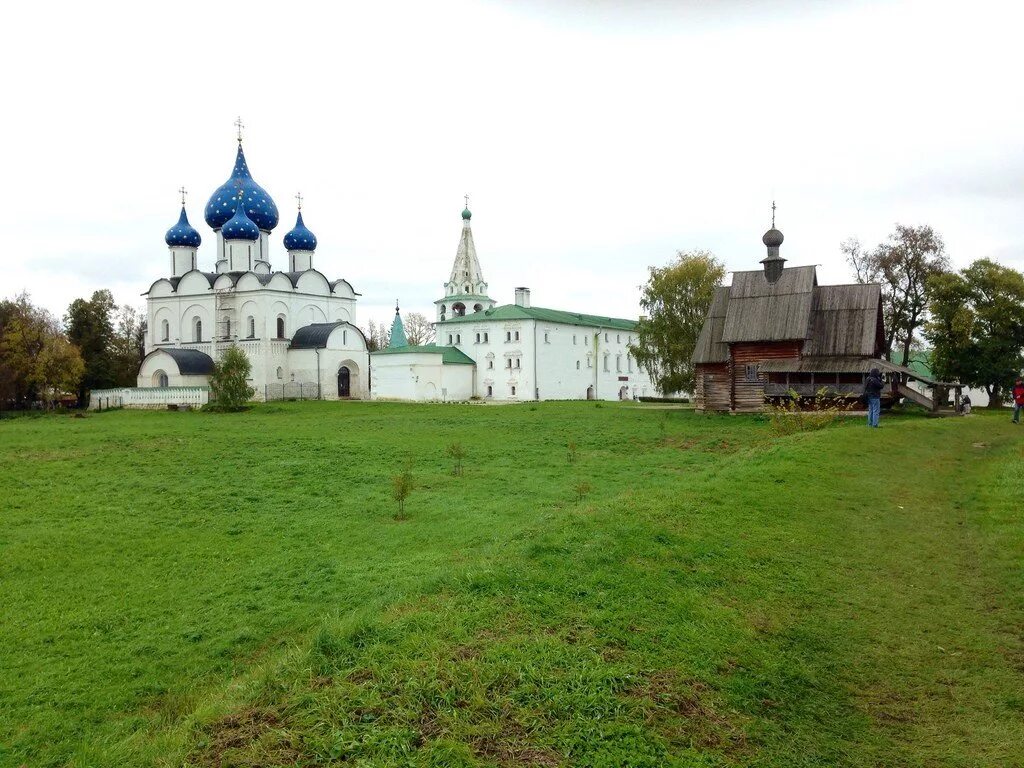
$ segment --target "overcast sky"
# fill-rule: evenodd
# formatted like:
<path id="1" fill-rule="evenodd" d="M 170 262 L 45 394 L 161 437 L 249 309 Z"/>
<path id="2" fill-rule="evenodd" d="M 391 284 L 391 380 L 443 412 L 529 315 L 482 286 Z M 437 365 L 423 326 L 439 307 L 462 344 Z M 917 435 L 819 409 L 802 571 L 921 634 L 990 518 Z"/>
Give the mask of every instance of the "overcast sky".
<path id="1" fill-rule="evenodd" d="M 143 291 L 170 268 L 163 235 L 178 217 L 178 186 L 189 188 L 188 214 L 203 236 L 199 265 L 212 270 L 214 237 L 201 216 L 207 198 L 230 174 L 235 148 L 233 120 L 242 115 L 249 169 L 277 202 L 282 220 L 272 238 L 274 268 L 286 268 L 281 238 L 294 222 L 296 190 L 303 191 L 305 221 L 320 239 L 314 265 L 332 279 L 346 277 L 362 295 L 358 322 L 389 319 L 394 300 L 431 315 L 456 251 L 464 193 L 470 193 L 476 244 L 492 298 L 507 304 L 517 284 L 531 287 L 535 305 L 634 317 L 648 266 L 667 263 L 679 249 L 709 248 L 732 270 L 757 268 L 774 196 L 790 265 L 819 263 L 821 283 L 850 281 L 838 244 L 852 235 L 873 246 L 899 223 L 932 225 L 944 238 L 955 265 L 988 256 L 1024 269 L 1024 119 L 1021 3 L 970 2 L 567 2 L 239 3 L 206 2 L 19 3 L 6 7 L 0 41 L 4 114 L 0 124 L 0 209 L 5 237 L 0 298 L 28 289 L 35 301 L 62 315 L 71 299 L 108 287 L 120 302 L 144 306 Z"/>

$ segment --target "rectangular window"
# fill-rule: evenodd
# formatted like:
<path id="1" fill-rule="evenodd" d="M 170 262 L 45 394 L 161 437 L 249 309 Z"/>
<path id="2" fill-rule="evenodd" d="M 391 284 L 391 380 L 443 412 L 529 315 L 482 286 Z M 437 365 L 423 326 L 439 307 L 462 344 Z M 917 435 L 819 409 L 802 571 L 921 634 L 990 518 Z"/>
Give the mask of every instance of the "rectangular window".
<path id="1" fill-rule="evenodd" d="M 745 380 L 749 382 L 756 382 L 758 379 L 758 370 L 756 364 L 747 364 L 745 367 Z"/>
<path id="2" fill-rule="evenodd" d="M 513 386 L 511 388 L 511 395 L 514 397 L 516 394 L 516 388 L 517 387 Z"/>
<path id="3" fill-rule="evenodd" d="M 515 366 L 517 369 L 520 368 L 520 358 L 516 358 L 515 361 Z"/>
<path id="4" fill-rule="evenodd" d="M 489 341 L 489 336 L 487 332 L 486 331 L 483 335 L 483 341 L 486 343 L 490 342 Z"/>
<path id="5" fill-rule="evenodd" d="M 581 368 L 581 364 L 579 360 L 577 360 L 576 363 L 576 370 L 580 370 Z"/>
<path id="6" fill-rule="evenodd" d="M 618 333 L 617 336 L 617 344 L 621 344 L 621 337 Z"/>
<path id="7" fill-rule="evenodd" d="M 476 333 L 475 341 L 478 345 L 481 341 L 481 335 L 480 333 Z"/>
<path id="8" fill-rule="evenodd" d="M 587 365 L 588 369 L 592 368 L 592 361 L 591 357 L 588 356 L 587 359 Z"/>
<path id="9" fill-rule="evenodd" d="M 347 345 L 347 330 L 343 330 L 343 345 Z"/>
<path id="10" fill-rule="evenodd" d="M 456 344 L 461 344 L 461 334 L 456 334 Z"/>
<path id="11" fill-rule="evenodd" d="M 494 366 L 493 360 L 489 360 L 491 361 L 488 361 L 488 369 L 489 369 L 493 370 Z"/>
<path id="12" fill-rule="evenodd" d="M 507 366 L 510 370 L 512 367 L 512 359 L 510 358 L 508 359 L 507 360 Z"/>
<path id="13" fill-rule="evenodd" d="M 621 372 L 622 368 L 621 361 L 621 355 L 617 355 L 616 358 L 616 370 L 617 372 Z"/>
<path id="14" fill-rule="evenodd" d="M 544 342 L 546 343 L 550 343 L 549 337 L 549 333 L 545 331 L 544 336 Z"/>
<path id="15" fill-rule="evenodd" d="M 609 341 L 609 335 L 606 331 L 605 336 L 605 342 L 608 343 Z"/>
<path id="16" fill-rule="evenodd" d="M 450 346 L 453 342 L 453 336 L 454 335 L 450 334 L 448 336 L 448 343 Z"/>
<path id="17" fill-rule="evenodd" d="M 511 333 L 512 332 L 508 331 L 506 333 L 506 342 L 510 342 L 512 339 Z"/>
<path id="18" fill-rule="evenodd" d="M 609 366 L 609 355 L 605 354 L 603 358 L 603 370 L 606 372 L 610 371 Z"/>
<path id="19" fill-rule="evenodd" d="M 519 331 L 515 331 L 514 334 L 515 341 L 519 341 L 520 340 L 520 336 Z"/>
<path id="20" fill-rule="evenodd" d="M 573 345 L 576 345 L 577 343 L 577 338 L 575 334 L 574 334 L 572 338 L 573 340 Z"/>
<path id="21" fill-rule="evenodd" d="M 626 359 L 627 361 L 627 371 L 631 373 L 632 373 L 633 369 L 633 365 L 631 357 L 627 355 Z"/>

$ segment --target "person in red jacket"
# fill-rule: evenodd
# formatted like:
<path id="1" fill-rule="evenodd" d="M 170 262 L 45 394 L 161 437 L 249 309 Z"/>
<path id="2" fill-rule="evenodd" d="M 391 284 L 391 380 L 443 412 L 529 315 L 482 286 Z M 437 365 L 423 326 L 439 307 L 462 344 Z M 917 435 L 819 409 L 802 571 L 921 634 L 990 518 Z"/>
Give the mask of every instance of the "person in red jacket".
<path id="1" fill-rule="evenodd" d="M 1013 388 L 1012 393 L 1014 404 L 1014 408 L 1013 423 L 1019 423 L 1021 412 L 1024 408 L 1024 379 L 1018 377 Z"/>

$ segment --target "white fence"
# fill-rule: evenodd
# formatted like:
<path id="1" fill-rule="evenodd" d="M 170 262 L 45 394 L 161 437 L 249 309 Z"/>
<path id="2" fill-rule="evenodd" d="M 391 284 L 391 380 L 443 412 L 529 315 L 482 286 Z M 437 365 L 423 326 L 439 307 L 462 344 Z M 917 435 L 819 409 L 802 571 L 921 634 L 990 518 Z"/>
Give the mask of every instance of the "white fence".
<path id="1" fill-rule="evenodd" d="M 170 405 L 186 405 L 197 407 L 206 404 L 209 399 L 209 391 L 208 387 L 192 386 L 177 386 L 179 387 L 123 388 L 96 390 L 90 392 L 89 410 L 105 410 L 112 408 L 162 409 Z"/>

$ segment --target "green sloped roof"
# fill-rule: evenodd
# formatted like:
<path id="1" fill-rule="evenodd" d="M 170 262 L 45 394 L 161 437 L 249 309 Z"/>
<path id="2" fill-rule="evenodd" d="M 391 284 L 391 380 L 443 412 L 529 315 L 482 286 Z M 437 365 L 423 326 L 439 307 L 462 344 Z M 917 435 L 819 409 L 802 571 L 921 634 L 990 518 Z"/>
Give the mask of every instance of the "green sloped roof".
<path id="1" fill-rule="evenodd" d="M 909 362 L 904 366 L 917 373 L 933 378 L 931 359 L 931 350 L 911 350 L 909 357 Z M 897 365 L 904 365 L 902 350 L 898 350 L 894 349 L 890 356 L 891 362 Z"/>
<path id="2" fill-rule="evenodd" d="M 475 365 L 475 361 L 454 346 L 440 346 L 433 344 L 416 346 L 407 346 L 383 349 L 370 353 L 374 355 L 417 354 L 442 354 L 442 364 L 464 364 Z"/>
<path id="3" fill-rule="evenodd" d="M 456 301 L 473 301 L 478 302 L 482 300 L 485 301 L 494 301 L 489 296 L 478 294 L 454 294 L 456 295 L 447 296 L 434 302 L 435 305 L 442 304 L 449 304 Z"/>
<path id="4" fill-rule="evenodd" d="M 531 319 L 555 323 L 580 326 L 597 326 L 635 332 L 637 321 L 619 318 L 615 318 L 536 307 L 527 308 L 514 304 L 507 304 L 483 311 L 445 320 L 439 324 L 477 322 L 484 320 L 514 320 Z"/>

